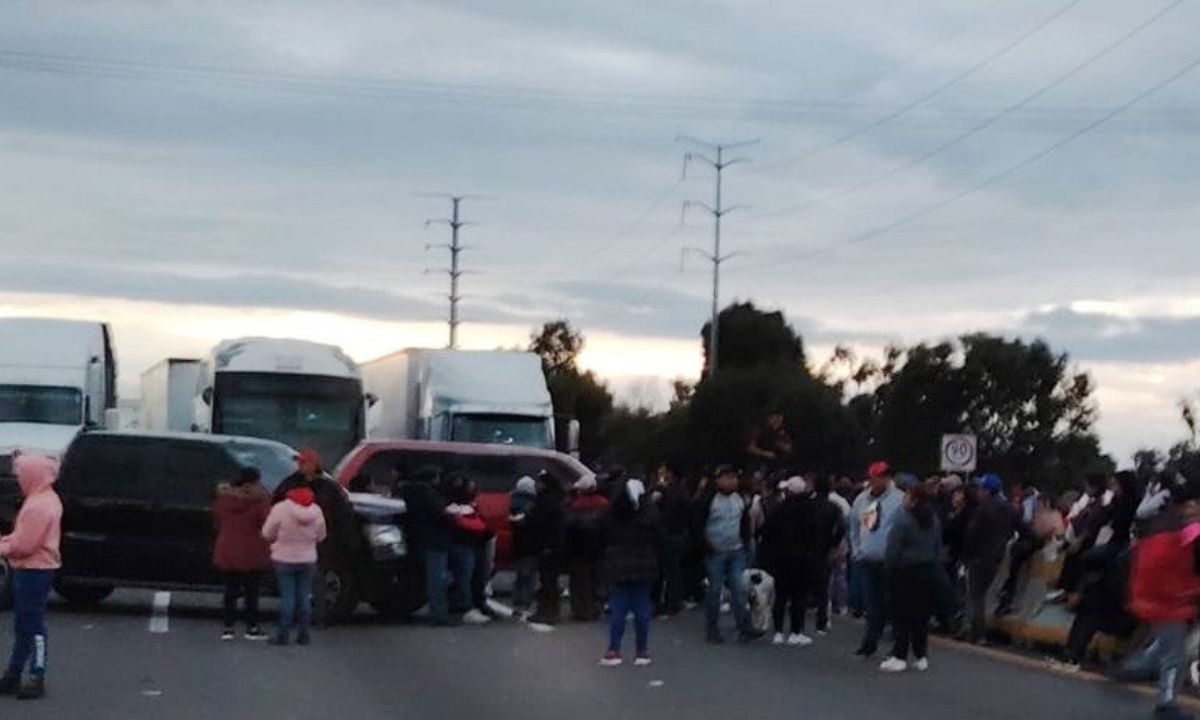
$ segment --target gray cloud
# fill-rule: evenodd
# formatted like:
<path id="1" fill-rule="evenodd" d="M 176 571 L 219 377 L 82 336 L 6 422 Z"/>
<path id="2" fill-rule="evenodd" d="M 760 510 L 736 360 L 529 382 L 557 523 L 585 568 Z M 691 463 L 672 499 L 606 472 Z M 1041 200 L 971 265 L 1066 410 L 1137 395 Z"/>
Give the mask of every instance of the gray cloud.
<path id="1" fill-rule="evenodd" d="M 1152 362 L 1169 363 L 1195 359 L 1200 352 L 1200 316 L 1172 317 L 1158 316 L 1124 317 L 1110 314 L 1077 312 L 1068 308 L 1057 308 L 1030 313 L 1021 325 L 1023 334 L 1035 334 L 1051 341 L 1056 347 L 1067 350 L 1076 360 L 1137 363 Z"/>

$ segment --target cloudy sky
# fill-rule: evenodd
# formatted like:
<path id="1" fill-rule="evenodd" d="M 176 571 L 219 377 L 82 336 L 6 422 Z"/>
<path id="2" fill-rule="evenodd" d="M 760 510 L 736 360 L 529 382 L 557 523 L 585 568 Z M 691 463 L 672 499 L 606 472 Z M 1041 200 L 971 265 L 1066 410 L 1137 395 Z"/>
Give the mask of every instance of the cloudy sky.
<path id="1" fill-rule="evenodd" d="M 1200 214 L 1200 55 L 1194 39 L 1200 11 L 1196 0 L 866 0 L 838 3 L 707 0 L 336 2 L 126 3 L 7 2 L 0 6 L 0 218 L 0 313 L 103 318 L 115 323 L 125 394 L 135 394 L 139 372 L 159 357 L 197 355 L 218 339 L 248 334 L 309 337 L 338 343 L 362 360 L 401 346 L 443 343 L 445 277 L 424 271 L 444 264 L 443 228 L 424 223 L 447 213 L 446 191 L 487 196 L 464 201 L 466 255 L 464 346 L 517 345 L 542 320 L 565 315 L 589 334 L 588 362 L 633 401 L 654 401 L 664 385 L 647 379 L 695 375 L 710 285 L 703 258 L 680 259 L 684 246 L 712 247 L 709 219 L 695 206 L 681 222 L 683 200 L 712 200 L 712 171 L 694 162 L 683 177 L 684 134 L 725 141 L 760 138 L 726 174 L 725 202 L 746 205 L 725 218 L 726 270 L 721 294 L 784 309 L 806 338 L 814 364 L 837 342 L 876 352 L 887 341 L 936 339 L 978 329 L 1046 338 L 1096 377 L 1105 447 L 1124 458 L 1140 444 L 1166 445 L 1182 436 L 1175 401 L 1200 389 L 1200 269 L 1194 261 Z"/>

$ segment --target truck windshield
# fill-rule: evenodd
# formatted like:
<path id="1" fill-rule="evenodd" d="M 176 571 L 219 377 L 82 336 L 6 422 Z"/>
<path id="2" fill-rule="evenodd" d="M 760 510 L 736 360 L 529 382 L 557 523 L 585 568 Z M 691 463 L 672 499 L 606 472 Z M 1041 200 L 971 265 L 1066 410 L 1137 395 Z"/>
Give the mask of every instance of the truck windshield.
<path id="1" fill-rule="evenodd" d="M 22 385 L 0 385 L 0 422 L 40 423 L 62 425 L 79 425 L 82 421 L 82 395 L 78 388 Z"/>
<path id="2" fill-rule="evenodd" d="M 453 417 L 451 440 L 459 442 L 514 445 L 547 449 L 553 449 L 548 424 L 545 418 L 525 416 L 475 414 L 460 414 Z"/>
<path id="3" fill-rule="evenodd" d="M 312 448 L 319 452 L 326 466 L 333 467 L 362 438 L 363 418 L 362 388 L 359 379 L 276 373 L 226 373 L 217 373 L 213 403 L 213 432 L 264 438 L 278 441 L 297 449 Z"/>

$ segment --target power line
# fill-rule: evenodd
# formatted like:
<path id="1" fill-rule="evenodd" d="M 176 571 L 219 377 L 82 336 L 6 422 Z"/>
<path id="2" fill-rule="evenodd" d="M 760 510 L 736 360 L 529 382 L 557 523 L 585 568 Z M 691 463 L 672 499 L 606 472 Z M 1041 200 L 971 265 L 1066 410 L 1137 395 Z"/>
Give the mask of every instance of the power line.
<path id="1" fill-rule="evenodd" d="M 1012 40 L 928 92 L 872 122 L 857 128 L 837 137 L 833 140 L 792 156 L 782 158 L 774 162 L 759 166 L 759 173 L 783 165 L 801 161 L 839 146 L 873 131 L 907 114 L 918 107 L 937 97 L 1002 58 L 1037 34 L 1085 0 L 1069 0 L 1069 1 Z"/>
<path id="2" fill-rule="evenodd" d="M 759 218 L 776 217 L 803 211 L 853 194 L 919 165 L 941 153 L 968 140 L 1029 105 L 1039 98 L 1056 89 L 1115 51 L 1154 25 L 1187 0 L 1174 0 L 1138 24 L 1030 94 L 1004 108 L 999 112 L 918 156 L 909 159 L 871 177 L 815 199 L 758 215 Z"/>
<path id="3" fill-rule="evenodd" d="M 692 200 L 684 202 L 684 213 L 691 206 L 701 207 L 711 213 L 714 219 L 713 249 L 711 253 L 697 247 L 691 250 L 709 259 L 713 265 L 711 323 L 709 328 L 708 347 L 709 353 L 707 371 L 710 376 L 714 375 L 718 368 L 719 328 L 719 304 L 720 270 L 723 263 L 738 253 L 722 255 L 721 238 L 721 223 L 723 216 L 740 207 L 723 205 L 722 182 L 724 169 L 735 164 L 747 162 L 745 158 L 726 158 L 725 152 L 757 144 L 758 139 L 729 143 L 714 143 L 696 138 L 684 137 L 685 141 L 707 148 L 713 152 L 712 156 L 696 152 L 687 152 L 684 157 L 684 173 L 689 162 L 698 161 L 711 165 L 715 172 L 715 190 L 714 203 L 710 205 L 702 201 Z"/>
<path id="4" fill-rule="evenodd" d="M 869 242 L 897 229 L 935 213 L 959 201 L 991 186 L 1030 166 L 1097 129 L 1148 98 L 1193 72 L 1200 66 L 1200 57 L 1132 98 L 1114 107 L 1098 118 L 1080 127 L 1068 135 L 977 183 L 934 204 L 838 242 L 800 253 L 777 258 L 768 264 L 772 267 L 813 258 L 847 246 Z M 760 268 L 769 265 L 765 262 Z"/>

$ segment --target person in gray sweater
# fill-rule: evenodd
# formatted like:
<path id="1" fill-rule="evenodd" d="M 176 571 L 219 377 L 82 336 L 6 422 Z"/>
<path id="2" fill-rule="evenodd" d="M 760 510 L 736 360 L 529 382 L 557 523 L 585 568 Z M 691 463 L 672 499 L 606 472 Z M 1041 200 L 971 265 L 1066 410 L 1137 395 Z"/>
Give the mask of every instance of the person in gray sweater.
<path id="1" fill-rule="evenodd" d="M 897 513 L 888 537 L 885 557 L 892 607 L 894 644 L 892 655 L 880 665 L 883 672 L 903 672 L 909 668 L 908 659 L 910 648 L 914 657 L 913 668 L 923 672 L 929 668 L 927 652 L 929 623 L 933 605 L 934 575 L 942 555 L 941 528 L 929 494 L 921 483 L 915 483 L 907 489 L 903 508 Z"/>

